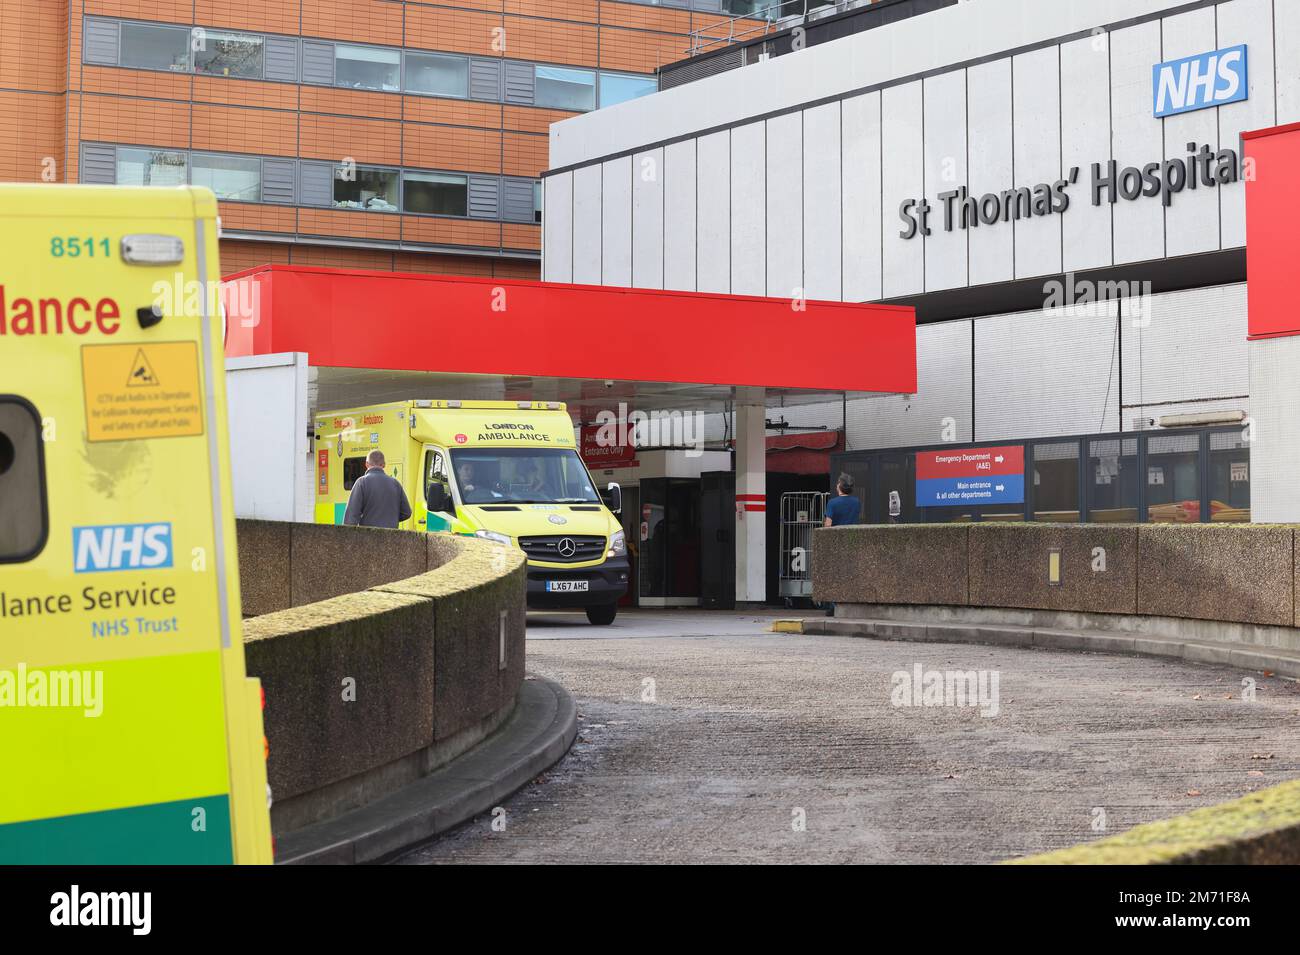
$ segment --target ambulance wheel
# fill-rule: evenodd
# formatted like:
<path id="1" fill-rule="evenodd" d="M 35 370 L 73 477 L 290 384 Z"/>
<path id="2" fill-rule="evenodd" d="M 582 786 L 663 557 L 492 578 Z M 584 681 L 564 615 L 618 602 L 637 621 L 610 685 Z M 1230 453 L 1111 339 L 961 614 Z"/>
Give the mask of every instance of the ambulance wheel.
<path id="1" fill-rule="evenodd" d="M 608 625 L 612 623 L 617 615 L 617 603 L 610 603 L 610 604 L 591 606 L 586 609 L 586 614 L 590 623 L 594 625 Z"/>

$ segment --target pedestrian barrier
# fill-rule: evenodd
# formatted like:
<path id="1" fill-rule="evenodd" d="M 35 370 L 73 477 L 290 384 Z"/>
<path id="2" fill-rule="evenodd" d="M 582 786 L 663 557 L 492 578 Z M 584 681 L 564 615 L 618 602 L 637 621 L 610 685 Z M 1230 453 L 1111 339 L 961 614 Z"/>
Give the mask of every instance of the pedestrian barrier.
<path id="1" fill-rule="evenodd" d="M 273 795 L 272 826 L 276 836 L 345 813 L 422 777 L 484 739 L 509 716 L 524 676 L 525 564 L 520 552 L 463 537 L 352 527 L 241 520 L 237 522 L 245 650 L 249 672 L 261 678 L 266 696 L 265 724 L 269 747 L 268 776 Z"/>

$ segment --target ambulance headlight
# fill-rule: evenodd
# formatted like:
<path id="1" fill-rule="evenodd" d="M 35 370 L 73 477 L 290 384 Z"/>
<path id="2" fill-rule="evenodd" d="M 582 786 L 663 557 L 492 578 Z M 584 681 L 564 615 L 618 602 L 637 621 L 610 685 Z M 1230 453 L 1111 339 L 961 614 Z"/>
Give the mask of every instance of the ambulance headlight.
<path id="1" fill-rule="evenodd" d="M 627 552 L 625 536 L 624 532 L 620 530 L 614 533 L 610 540 L 609 548 L 607 552 L 607 557 L 612 557 L 625 556 Z"/>
<path id="2" fill-rule="evenodd" d="M 489 530 L 484 530 L 480 529 L 474 533 L 477 538 L 500 544 L 508 547 L 512 545 L 512 539 L 507 535 Z"/>

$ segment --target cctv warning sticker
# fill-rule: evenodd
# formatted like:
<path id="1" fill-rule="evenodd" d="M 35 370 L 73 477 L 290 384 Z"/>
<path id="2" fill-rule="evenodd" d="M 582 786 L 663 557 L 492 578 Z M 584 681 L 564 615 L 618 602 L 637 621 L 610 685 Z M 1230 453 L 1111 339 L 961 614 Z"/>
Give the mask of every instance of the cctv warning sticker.
<path id="1" fill-rule="evenodd" d="M 200 435 L 203 431 L 198 343 L 189 341 L 140 344 L 85 345 L 82 349 L 82 365 L 88 442 L 135 440 Z"/>

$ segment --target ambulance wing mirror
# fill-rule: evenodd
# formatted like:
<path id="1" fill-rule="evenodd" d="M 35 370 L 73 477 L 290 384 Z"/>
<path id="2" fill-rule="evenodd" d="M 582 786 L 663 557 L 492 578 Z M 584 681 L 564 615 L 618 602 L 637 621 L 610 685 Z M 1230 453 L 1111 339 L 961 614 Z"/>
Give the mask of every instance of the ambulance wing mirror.
<path id="1" fill-rule="evenodd" d="M 610 482 L 604 495 L 605 501 L 608 508 L 613 514 L 619 515 L 622 511 L 622 501 L 621 488 L 618 483 Z"/>
<path id="2" fill-rule="evenodd" d="M 447 489 L 444 485 L 437 481 L 433 481 L 429 485 L 426 492 L 426 499 L 427 509 L 432 512 L 452 512 L 452 501 Z"/>

